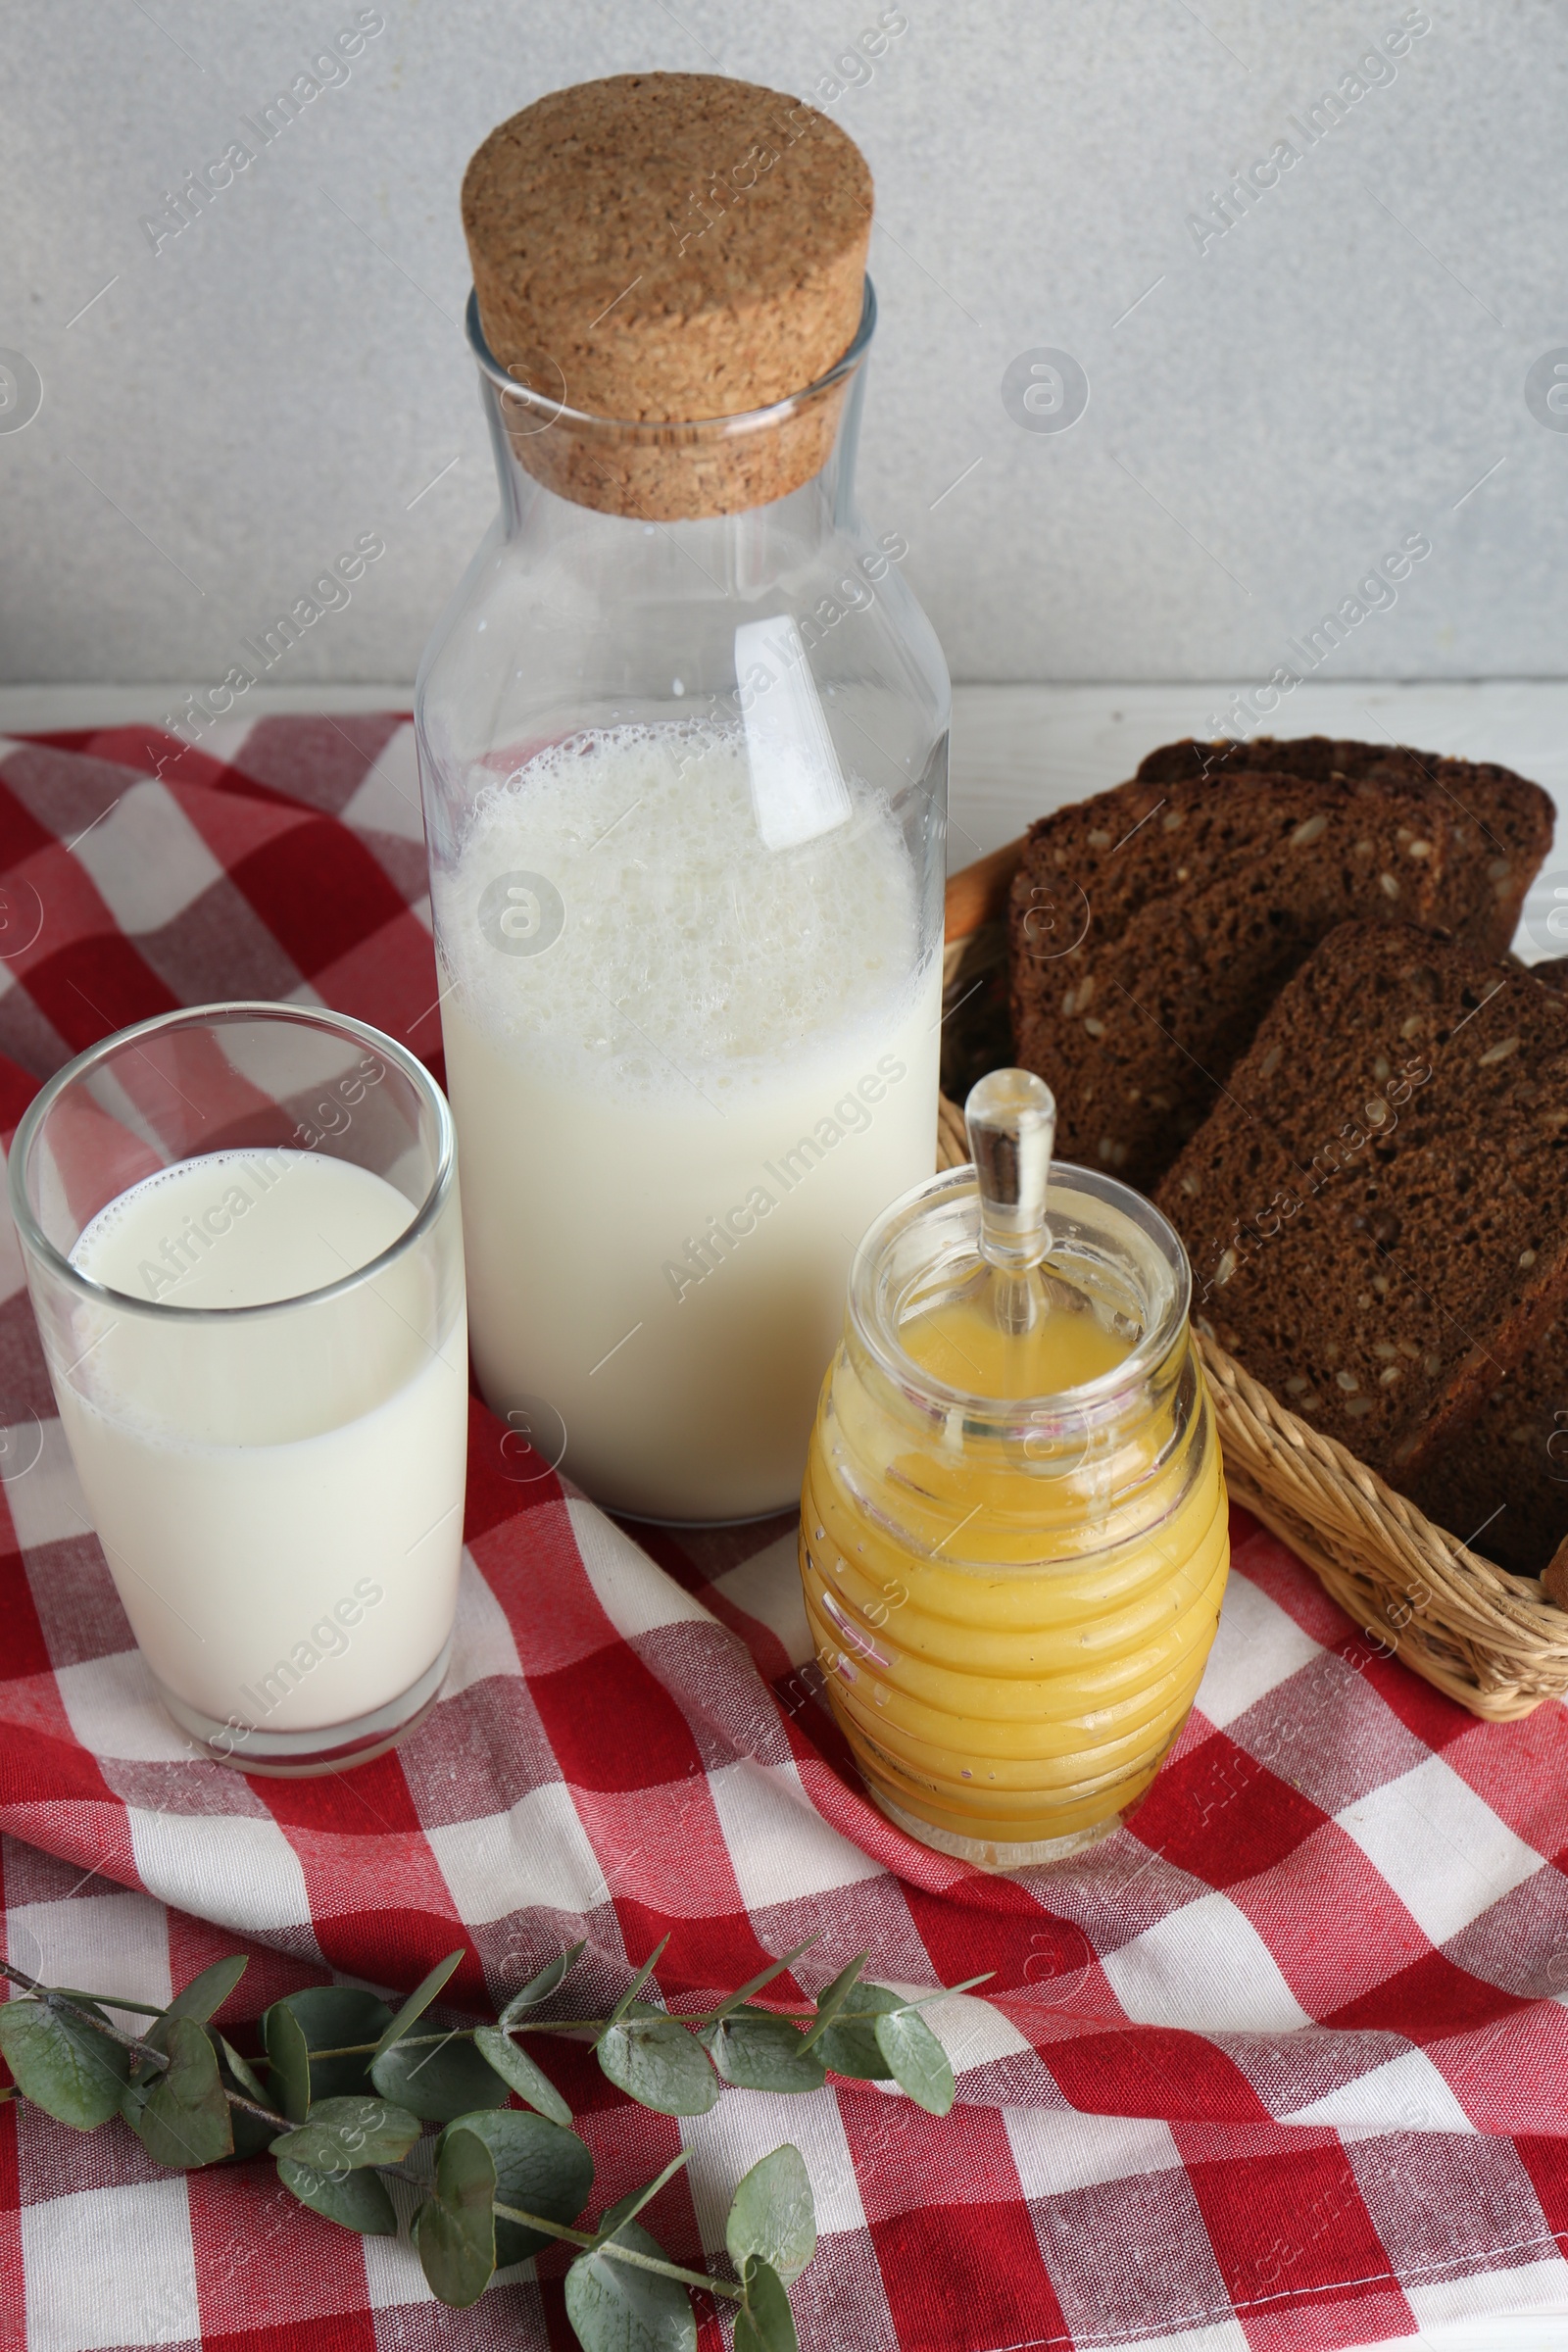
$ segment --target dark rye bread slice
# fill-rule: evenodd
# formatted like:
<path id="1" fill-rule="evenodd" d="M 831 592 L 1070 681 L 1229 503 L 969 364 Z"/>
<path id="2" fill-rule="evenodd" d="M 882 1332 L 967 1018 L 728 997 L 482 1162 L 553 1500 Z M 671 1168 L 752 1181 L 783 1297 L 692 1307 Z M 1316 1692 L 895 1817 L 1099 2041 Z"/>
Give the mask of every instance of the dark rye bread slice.
<path id="1" fill-rule="evenodd" d="M 1296 904 L 1285 880 L 1266 869 L 1244 881 L 1158 903 L 1136 915 L 1121 939 L 1080 961 L 1060 1001 L 1071 1013 L 1038 1049 L 1030 1037 L 1020 1046 L 1020 1060 L 1044 1074 L 1058 1100 L 1058 1149 L 1064 1156 L 1105 1169 L 1149 1192 L 1224 1092 L 1225 1075 L 1250 1043 L 1261 1010 L 1346 913 L 1372 912 L 1351 899 L 1329 910 Z M 1073 1053 L 1072 1025 L 1081 1027 L 1094 1048 Z"/>
<path id="2" fill-rule="evenodd" d="M 1093 874 L 1093 920 L 1067 953 L 1045 954 L 1060 935 L 1040 925 L 1039 910 L 1051 886 L 1038 879 L 1077 853 L 1091 812 L 1088 847 L 1104 838 L 1118 794 L 1037 825 L 1013 898 L 1012 1012 L 1017 1057 L 1051 1084 L 1058 1102 L 1058 1150 L 1149 1190 L 1201 1121 L 1270 998 L 1326 933 L 1348 918 L 1408 918 L 1429 928 L 1454 928 L 1474 905 L 1474 859 L 1452 855 L 1448 819 L 1398 784 L 1370 785 L 1242 772 L 1205 784 L 1163 787 L 1138 832 L 1123 837 Z"/>
<path id="3" fill-rule="evenodd" d="M 1290 773 L 1305 778 L 1342 776 L 1350 782 L 1394 781 L 1423 791 L 1432 807 L 1443 808 L 1456 828 L 1459 848 L 1474 855 L 1482 887 L 1463 932 L 1487 953 L 1501 956 L 1508 949 L 1529 888 L 1550 848 L 1555 815 L 1550 798 L 1541 787 L 1497 764 L 1446 758 L 1406 747 L 1320 737 L 1282 739 L 1264 736 L 1241 743 L 1185 741 L 1158 748 L 1140 764 L 1137 781 L 1146 790 L 1199 777 L 1215 779 L 1228 771 Z"/>
<path id="4" fill-rule="evenodd" d="M 1195 1315 L 1277 1396 L 1402 1488 L 1421 1476 L 1568 1302 L 1568 1004 L 1519 971 L 1405 926 L 1352 924 L 1331 934 L 1280 994 L 1207 1121 L 1160 1184 L 1155 1197 L 1182 1234 L 1195 1266 Z"/>
<path id="5" fill-rule="evenodd" d="M 1472 1424 L 1406 1485 L 1410 1497 L 1438 1524 L 1506 1569 L 1522 1575 L 1542 1575 L 1568 1535 L 1568 1314 L 1550 1324 L 1482 1405 Z"/>
<path id="6" fill-rule="evenodd" d="M 1441 1525 L 1513 1573 L 1546 1576 L 1549 1596 L 1568 1609 L 1568 1316 L 1566 1312 L 1549 1325 L 1484 1403 L 1472 1424 L 1408 1485 L 1412 1498 Z M 1555 957 L 1527 966 L 1531 981 L 1560 995 L 1568 992 L 1568 957 Z"/>
<path id="7" fill-rule="evenodd" d="M 1240 745 L 1172 744 L 1149 756 L 1133 783 L 1039 821 L 1027 842 L 1010 907 L 1011 1014 L 1017 1059 L 1048 1078 L 1057 1095 L 1060 1150 L 1150 1189 L 1204 1114 L 1271 995 L 1326 931 L 1348 918 L 1405 919 L 1501 950 L 1551 832 L 1547 796 L 1508 772 L 1403 750 L 1319 738 Z M 1482 833 L 1482 816 L 1503 828 L 1514 847 L 1503 857 Z"/>
<path id="8" fill-rule="evenodd" d="M 1290 846 L 1306 874 L 1338 870 L 1351 842 L 1371 840 L 1366 857 L 1394 877 L 1393 897 L 1413 914 L 1412 890 L 1441 891 L 1446 907 L 1469 911 L 1477 885 L 1469 859 L 1444 884 L 1450 836 L 1446 810 L 1433 808 L 1426 791 L 1391 780 L 1384 785 L 1236 768 L 1211 781 L 1196 776 L 1150 785 L 1134 780 L 1052 812 L 1031 826 L 1011 891 L 1010 909 L 1031 944 L 1054 956 L 1083 936 L 1099 942 L 1117 936 L 1143 906 L 1183 890 L 1222 880 Z M 1357 832 L 1349 830 L 1353 805 L 1364 808 L 1366 820 Z M 1336 822 L 1332 839 L 1321 839 L 1331 818 Z"/>

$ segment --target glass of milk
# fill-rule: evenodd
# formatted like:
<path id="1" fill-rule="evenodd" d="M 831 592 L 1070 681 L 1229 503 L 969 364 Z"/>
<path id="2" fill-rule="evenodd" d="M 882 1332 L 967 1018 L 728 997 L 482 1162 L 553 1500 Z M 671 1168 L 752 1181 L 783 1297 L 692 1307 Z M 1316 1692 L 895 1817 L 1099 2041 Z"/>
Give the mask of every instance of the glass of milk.
<path id="1" fill-rule="evenodd" d="M 204 1752 L 250 1772 L 324 1772 L 382 1752 L 433 1703 L 447 1665 L 457 1594 L 466 1473 L 466 1367 L 463 1250 L 453 1123 L 441 1091 L 407 1051 L 368 1025 L 312 1006 L 236 1003 L 174 1012 L 113 1035 L 59 1072 L 26 1111 L 9 1160 L 10 1197 L 60 1416 L 94 1526 L 158 1698 Z"/>
<path id="2" fill-rule="evenodd" d="M 502 486 L 502 509 L 425 655 L 416 698 L 449 1090 L 462 1146 L 474 1367 L 487 1401 L 517 1430 L 545 1433 L 564 1474 L 608 1507 L 663 1522 L 739 1520 L 794 1508 L 855 1246 L 875 1216 L 935 1166 L 950 686 L 939 647 L 905 579 L 906 538 L 863 522 L 853 490 L 856 426 L 876 308 L 868 282 L 858 333 L 827 375 L 771 408 L 689 423 L 637 424 L 579 414 L 513 379 L 488 351 L 474 303 L 467 321 Z M 810 449 L 808 477 L 758 504 L 745 485 L 791 480 L 791 450 Z"/>

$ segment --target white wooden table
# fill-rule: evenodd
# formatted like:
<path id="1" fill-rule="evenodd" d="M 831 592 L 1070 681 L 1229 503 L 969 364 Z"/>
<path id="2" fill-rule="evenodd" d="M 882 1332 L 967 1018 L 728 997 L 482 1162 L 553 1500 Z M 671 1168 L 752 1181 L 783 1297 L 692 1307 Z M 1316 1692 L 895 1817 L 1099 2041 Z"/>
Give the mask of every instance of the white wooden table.
<path id="1" fill-rule="evenodd" d="M 1230 703 L 1230 690 L 1213 684 L 959 685 L 954 695 L 950 864 L 954 869 L 1005 843 L 1043 811 L 1125 779 L 1148 750 L 1176 736 L 1213 734 L 1215 717 Z M 1457 756 L 1496 760 L 1543 784 L 1568 814 L 1568 682 L 1527 680 L 1419 684 L 1306 682 L 1270 722 L 1281 735 L 1318 732 L 1376 741 L 1386 739 Z M 96 685 L 0 686 L 0 735 L 156 718 L 177 702 L 181 687 Z M 410 707 L 409 683 L 286 688 L 258 685 L 240 707 L 251 715 L 327 710 L 335 712 Z"/>

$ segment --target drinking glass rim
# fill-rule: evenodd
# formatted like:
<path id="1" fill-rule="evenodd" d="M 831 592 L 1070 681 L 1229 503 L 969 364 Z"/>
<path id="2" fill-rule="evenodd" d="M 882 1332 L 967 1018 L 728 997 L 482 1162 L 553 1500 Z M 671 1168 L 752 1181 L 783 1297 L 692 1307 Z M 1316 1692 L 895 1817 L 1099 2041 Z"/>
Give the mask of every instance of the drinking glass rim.
<path id="1" fill-rule="evenodd" d="M 704 417 L 662 419 L 611 417 L 575 409 L 515 380 L 490 350 L 480 318 L 476 289 L 471 287 L 465 310 L 466 339 L 482 373 L 497 390 L 546 416 L 547 425 L 562 424 L 569 431 L 600 431 L 667 441 L 671 434 L 710 435 L 714 438 L 778 425 L 797 413 L 802 405 L 850 375 L 863 358 L 874 335 L 878 313 L 874 284 L 868 272 L 864 275 L 860 316 L 851 343 L 818 377 L 765 406 Z"/>
<path id="2" fill-rule="evenodd" d="M 450 1106 L 428 1070 L 397 1041 L 371 1025 L 324 1007 L 257 1000 L 229 1000 L 173 1010 L 117 1030 L 82 1052 L 48 1080 L 24 1114 L 13 1139 L 6 1171 L 11 1209 L 23 1247 L 81 1299 L 146 1315 L 212 1325 L 218 1319 L 259 1318 L 343 1297 L 388 1269 L 430 1229 L 450 1194 L 456 1170 L 456 1137 Z M 436 1111 L 438 1157 L 430 1186 L 408 1226 L 376 1256 L 328 1286 L 246 1305 L 204 1307 L 139 1298 L 93 1280 L 57 1249 L 37 1222 L 25 1194 L 25 1169 L 46 1113 L 70 1084 L 86 1075 L 113 1051 L 168 1030 L 249 1019 L 283 1022 L 353 1037 L 395 1064 Z"/>

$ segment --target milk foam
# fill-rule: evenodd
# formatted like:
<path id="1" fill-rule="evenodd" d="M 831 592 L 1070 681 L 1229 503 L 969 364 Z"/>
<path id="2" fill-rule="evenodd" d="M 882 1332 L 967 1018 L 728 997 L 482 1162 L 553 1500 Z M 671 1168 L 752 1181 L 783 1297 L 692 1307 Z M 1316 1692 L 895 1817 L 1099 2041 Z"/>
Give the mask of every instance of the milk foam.
<path id="1" fill-rule="evenodd" d="M 851 1035 L 883 1030 L 911 997 L 919 932 L 915 878 L 898 820 L 883 794 L 852 776 L 849 821 L 791 851 L 769 852 L 759 830 L 744 734 L 703 723 L 592 729 L 548 749 L 478 794 L 454 872 L 434 878 L 442 952 L 468 1017 L 508 1055 L 557 1078 L 625 1097 L 680 1095 L 695 1080 L 715 1102 L 767 1084 L 779 1066 L 830 1047 L 837 1060 Z M 482 924 L 480 900 L 496 878 L 513 871 L 538 875 L 559 891 L 564 913 L 558 936 L 537 954 L 501 954 Z"/>

